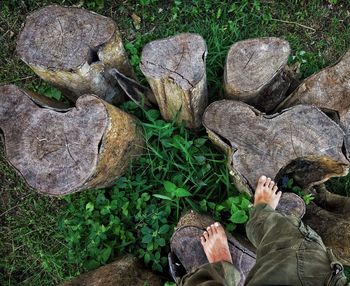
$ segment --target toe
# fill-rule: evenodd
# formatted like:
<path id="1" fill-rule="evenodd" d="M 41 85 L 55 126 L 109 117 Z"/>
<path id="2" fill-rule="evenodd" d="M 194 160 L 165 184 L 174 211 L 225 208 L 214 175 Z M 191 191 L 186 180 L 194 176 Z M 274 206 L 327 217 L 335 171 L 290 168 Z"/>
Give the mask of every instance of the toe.
<path id="1" fill-rule="evenodd" d="M 202 245 L 204 246 L 206 242 L 205 238 L 202 236 L 201 235 L 200 240 Z"/>
<path id="2" fill-rule="evenodd" d="M 203 234 L 203 236 L 205 239 L 207 241 L 209 237 L 208 233 L 205 231 Z"/>
<path id="3" fill-rule="evenodd" d="M 208 225 L 207 230 L 209 237 L 213 235 L 213 231 L 210 225 L 209 227 Z"/>
<path id="4" fill-rule="evenodd" d="M 221 234 L 225 233 L 224 229 L 221 224 L 220 225 L 217 221 L 215 224 L 215 228 L 216 227 L 218 233 Z"/>
<path id="5" fill-rule="evenodd" d="M 266 187 L 268 187 L 271 181 L 271 178 L 268 177 L 266 180 L 265 184 L 263 185 Z"/>
<path id="6" fill-rule="evenodd" d="M 275 194 L 278 189 L 278 186 L 276 185 L 274 185 L 272 189 Z"/>
<path id="7" fill-rule="evenodd" d="M 260 177 L 258 181 L 258 186 L 256 187 L 260 187 L 264 186 L 265 183 L 267 178 L 266 179 L 266 175 L 265 177 L 264 175 Z"/>
<path id="8" fill-rule="evenodd" d="M 276 195 L 277 195 L 277 199 L 280 200 L 282 193 L 281 191 L 278 191 Z"/>
<path id="9" fill-rule="evenodd" d="M 272 190 L 275 184 L 276 183 L 272 180 L 271 180 L 268 186 L 268 188 Z"/>
<path id="10" fill-rule="evenodd" d="M 218 223 L 215 223 L 211 225 L 211 227 L 213 234 L 216 234 L 217 232 L 217 228 L 216 224 Z"/>

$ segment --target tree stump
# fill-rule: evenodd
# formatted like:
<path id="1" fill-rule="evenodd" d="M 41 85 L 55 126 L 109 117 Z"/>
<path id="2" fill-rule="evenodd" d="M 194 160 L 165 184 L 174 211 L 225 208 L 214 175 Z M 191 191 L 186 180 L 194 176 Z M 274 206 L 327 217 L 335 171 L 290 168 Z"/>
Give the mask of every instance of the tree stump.
<path id="1" fill-rule="evenodd" d="M 350 89 L 349 85 L 350 79 L 350 50 L 334 65 L 326 68 L 304 80 L 302 84 L 275 109 L 280 110 L 299 104 L 307 104 L 317 106 L 338 123 L 342 127 L 346 134 L 345 141 L 345 145 L 347 152 L 348 158 L 350 158 Z"/>
<path id="2" fill-rule="evenodd" d="M 6 156 L 11 165 L 22 175 L 29 186 L 42 193 L 57 196 L 86 189 L 106 187 L 112 185 L 116 178 L 125 172 L 131 159 L 140 154 L 143 146 L 143 139 L 136 125 L 136 121 L 133 117 L 100 99 L 95 96 L 87 95 L 79 97 L 74 108 L 63 109 L 46 107 L 49 103 L 49 99 L 18 88 L 14 85 L 0 86 L 0 127 L 4 134 Z M 41 104 L 43 98 L 45 105 Z"/>
<path id="3" fill-rule="evenodd" d="M 343 176 L 348 173 L 349 163 L 342 151 L 344 133 L 339 126 L 316 107 L 300 105 L 274 115 L 265 115 L 254 108 L 242 102 L 227 100 L 222 100 L 213 103 L 207 108 L 203 117 L 203 123 L 211 140 L 228 154 L 230 172 L 233 177 L 233 181 L 238 189 L 252 195 L 258 179 L 263 174 L 277 181 L 284 175 L 290 175 L 299 186 L 306 188 L 325 181 L 334 176 Z"/>
<path id="4" fill-rule="evenodd" d="M 62 90 L 69 99 L 76 101 L 79 96 L 86 94 L 94 94 L 113 104 L 117 104 L 123 101 L 124 96 L 121 90 L 107 71 L 111 68 L 117 68 L 120 72 L 129 77 L 135 77 L 123 46 L 122 39 L 115 22 L 111 19 L 86 10 L 74 7 L 66 7 L 51 5 L 35 11 L 26 18 L 25 26 L 19 36 L 17 44 L 17 51 L 22 60 L 32 68 L 34 72 L 46 81 Z"/>
<path id="5" fill-rule="evenodd" d="M 196 128 L 200 127 L 203 113 L 207 104 L 207 89 L 205 65 L 207 50 L 205 42 L 201 35 L 185 33 L 176 36 L 148 43 L 143 49 L 140 67 L 150 85 L 158 103 L 162 115 L 165 120 L 170 121 L 176 119 L 178 123 L 183 123 L 190 128 Z"/>
<path id="6" fill-rule="evenodd" d="M 64 283 L 60 286 L 116 286 L 114 285 L 123 286 L 142 286 L 146 285 L 153 286 L 162 286 L 163 284 L 160 278 L 154 273 L 149 270 L 145 269 L 139 261 L 134 257 L 129 255 L 118 258 L 116 261 L 101 267 L 93 271 L 85 273 L 70 281 Z"/>
<path id="7" fill-rule="evenodd" d="M 226 94 L 226 98 L 230 99 L 239 100 L 248 103 L 263 112 L 269 112 L 279 103 L 284 99 L 292 81 L 292 77 L 291 73 L 287 71 L 286 66 L 291 50 L 288 42 L 278 38 L 264 38 L 250 39 L 238 42 L 231 46 L 227 55 L 224 73 L 224 87 Z"/>
<path id="8" fill-rule="evenodd" d="M 350 265 L 350 223 L 349 219 L 339 214 L 326 210 L 315 204 L 311 203 L 307 208 L 306 214 L 303 219 L 305 223 L 312 227 L 321 237 L 323 241 L 326 246 L 331 248 L 334 254 L 340 262 L 346 265 Z"/>

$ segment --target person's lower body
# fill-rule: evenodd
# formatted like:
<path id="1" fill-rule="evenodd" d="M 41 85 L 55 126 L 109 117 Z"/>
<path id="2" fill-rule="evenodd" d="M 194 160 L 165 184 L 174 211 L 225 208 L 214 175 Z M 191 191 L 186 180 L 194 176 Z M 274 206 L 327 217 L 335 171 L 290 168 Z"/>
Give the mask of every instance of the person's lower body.
<path id="1" fill-rule="evenodd" d="M 251 212 L 250 219 L 246 226 L 247 235 L 249 239 L 257 249 L 257 260 L 245 281 L 245 285 L 348 285 L 344 274 L 342 265 L 335 259 L 330 250 L 326 249 L 320 237 L 309 227 L 304 225 L 301 220 L 293 216 L 287 216 L 277 212 L 271 206 L 276 207 L 280 196 L 276 192 L 277 188 L 271 178 L 261 177 L 255 194 L 255 206 Z M 209 263 L 188 274 L 181 279 L 180 284 L 184 286 L 201 285 L 205 286 L 224 285 L 234 285 L 239 271 L 227 261 L 211 261 L 208 257 Z M 208 234 L 204 233 L 204 241 Z M 260 200 L 257 205 L 256 200 Z"/>

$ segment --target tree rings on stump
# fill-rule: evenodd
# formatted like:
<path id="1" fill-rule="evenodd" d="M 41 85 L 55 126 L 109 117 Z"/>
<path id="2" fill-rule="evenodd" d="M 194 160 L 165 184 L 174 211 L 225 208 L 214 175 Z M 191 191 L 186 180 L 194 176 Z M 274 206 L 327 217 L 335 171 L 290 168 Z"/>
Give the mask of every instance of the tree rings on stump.
<path id="1" fill-rule="evenodd" d="M 83 94 L 94 94 L 111 103 L 116 104 L 123 100 L 123 95 L 107 71 L 112 67 L 117 68 L 120 72 L 129 77 L 135 77 L 123 46 L 121 36 L 114 21 L 111 19 L 86 10 L 74 7 L 66 7 L 51 5 L 35 11 L 26 18 L 25 26 L 19 36 L 17 44 L 17 51 L 22 60 L 26 63 L 43 79 L 61 89 L 68 98 L 74 101 Z"/>
<path id="2" fill-rule="evenodd" d="M 40 96 L 18 88 L 14 85 L 0 86 L 0 127 L 4 134 L 6 156 L 11 165 L 22 175 L 29 186 L 44 194 L 55 195 L 61 195 L 86 189 L 106 187 L 112 185 L 116 178 L 125 172 L 131 159 L 140 154 L 143 146 L 143 139 L 136 125 L 136 121 L 133 117 L 93 95 L 86 95 L 79 97 L 74 108 L 63 109 L 53 108 L 47 108 L 49 99 L 45 99 L 46 106 L 41 105 Z"/>
<path id="3" fill-rule="evenodd" d="M 238 42 L 231 46 L 227 55 L 224 73 L 224 87 L 226 94 L 226 98 L 243 101 L 252 105 L 263 112 L 269 112 L 279 103 L 285 98 L 286 93 L 290 86 L 291 82 L 291 75 L 285 69 L 290 53 L 290 47 L 287 41 L 277 38 L 269 37 L 271 38 L 264 38 L 250 39 Z"/>
<path id="4" fill-rule="evenodd" d="M 158 103 L 162 115 L 165 120 L 170 121 L 176 119 L 179 123 L 183 122 L 187 127 L 192 128 L 200 127 L 203 113 L 207 104 L 207 89 L 205 63 L 207 48 L 204 40 L 201 36 L 196 34 L 184 33 L 176 36 L 151 42 L 146 45 L 143 50 L 140 67 L 150 85 Z"/>
<path id="5" fill-rule="evenodd" d="M 338 125 L 317 108 L 312 106 L 299 105 L 274 115 L 269 116 L 242 102 L 227 100 L 221 100 L 213 103 L 207 108 L 203 117 L 203 123 L 211 139 L 228 153 L 231 174 L 238 189 L 252 195 L 258 179 L 263 174 L 277 181 L 285 174 L 289 174 L 300 187 L 305 188 L 325 181 L 334 176 L 345 176 L 348 172 L 349 162 L 342 152 L 344 133 Z"/>

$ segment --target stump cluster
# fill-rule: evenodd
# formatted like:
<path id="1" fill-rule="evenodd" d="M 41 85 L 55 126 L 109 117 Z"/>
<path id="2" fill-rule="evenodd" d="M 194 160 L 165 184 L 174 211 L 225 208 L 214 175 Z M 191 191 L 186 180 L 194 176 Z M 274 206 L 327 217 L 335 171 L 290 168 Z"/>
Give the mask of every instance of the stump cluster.
<path id="1" fill-rule="evenodd" d="M 6 153 L 9 161 L 31 187 L 42 193 L 53 195 L 61 195 L 86 189 L 110 186 L 116 178 L 124 173 L 131 160 L 141 154 L 143 146 L 143 138 L 137 125 L 137 119 L 116 107 L 128 97 L 145 108 L 150 108 L 158 105 L 164 119 L 194 129 L 200 128 L 203 124 L 211 141 L 227 154 L 228 164 L 233 181 L 238 190 L 252 196 L 258 178 L 263 173 L 279 183 L 284 177 L 293 178 L 297 185 L 315 195 L 315 202 L 307 206 L 305 220 L 320 233 L 328 246 L 332 247 L 344 263 L 350 264 L 350 245 L 344 243 L 350 241 L 349 209 L 350 205 L 349 199 L 331 194 L 320 185 L 332 177 L 346 175 L 349 169 L 350 143 L 350 50 L 335 65 L 328 67 L 306 79 L 298 86 L 298 80 L 286 63 L 291 52 L 288 41 L 276 38 L 250 39 L 233 44 L 228 52 L 224 69 L 224 81 L 225 99 L 215 101 L 208 106 L 208 96 L 205 65 L 207 50 L 206 43 L 200 35 L 185 33 L 147 43 L 142 52 L 140 67 L 150 85 L 150 89 L 138 83 L 127 57 L 116 23 L 109 18 L 78 8 L 53 5 L 38 10 L 29 15 L 17 43 L 17 53 L 40 77 L 60 89 L 76 106 L 71 106 L 10 85 L 0 86 L 0 127 L 4 134 Z M 305 206 L 292 195 L 285 195 L 278 209 L 285 212 L 296 213 L 301 217 L 305 212 Z M 249 263 L 243 267 L 246 273 L 256 257 L 248 251 Z M 184 244 L 181 236 L 173 236 L 174 244 Z M 199 234 L 198 229 L 188 229 L 192 233 Z M 333 233 L 341 233 L 341 229 L 345 232 L 334 238 Z"/>

